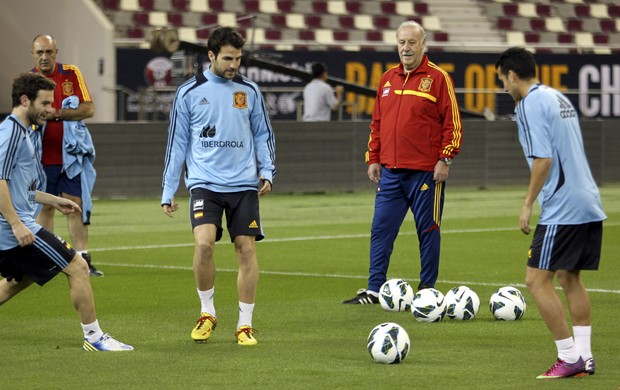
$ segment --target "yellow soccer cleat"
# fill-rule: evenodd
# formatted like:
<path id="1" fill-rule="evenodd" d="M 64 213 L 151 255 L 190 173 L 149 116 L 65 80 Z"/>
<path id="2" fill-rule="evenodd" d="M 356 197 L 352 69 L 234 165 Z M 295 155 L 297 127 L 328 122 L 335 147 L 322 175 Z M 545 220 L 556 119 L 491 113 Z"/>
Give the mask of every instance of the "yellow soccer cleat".
<path id="1" fill-rule="evenodd" d="M 258 333 L 258 331 L 246 325 L 247 326 L 242 326 L 236 331 L 235 335 L 237 339 L 237 344 L 245 346 L 252 346 L 257 344 L 257 340 L 253 337 L 253 333 Z"/>
<path id="2" fill-rule="evenodd" d="M 216 327 L 217 323 L 217 319 L 215 317 L 204 312 L 202 312 L 201 317 L 197 320 L 197 324 L 192 331 L 191 334 L 192 339 L 197 342 L 206 342 L 210 337 L 212 332 Z"/>

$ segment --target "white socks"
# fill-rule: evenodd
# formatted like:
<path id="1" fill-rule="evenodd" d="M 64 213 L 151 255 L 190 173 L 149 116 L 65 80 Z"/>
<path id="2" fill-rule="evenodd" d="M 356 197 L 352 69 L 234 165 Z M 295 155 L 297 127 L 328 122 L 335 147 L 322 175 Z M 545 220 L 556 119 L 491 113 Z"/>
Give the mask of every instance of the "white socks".
<path id="1" fill-rule="evenodd" d="M 103 335 L 103 333 L 99 325 L 97 320 L 94 320 L 96 321 L 90 324 L 81 324 L 83 329 L 84 334 L 84 338 L 90 343 L 98 341 Z"/>
<path id="2" fill-rule="evenodd" d="M 580 356 L 575 345 L 575 343 L 572 337 L 560 340 L 555 340 L 556 345 L 558 352 L 558 358 L 571 364 L 578 361 Z"/>
<path id="3" fill-rule="evenodd" d="M 239 300 L 239 320 L 237 326 L 237 330 L 242 326 L 246 325 L 252 327 L 252 322 L 253 310 L 255 305 L 254 303 L 250 304 L 244 303 Z"/>
<path id="4" fill-rule="evenodd" d="M 201 313 L 206 313 L 211 315 L 215 317 L 216 313 L 214 306 L 214 286 L 212 289 L 205 291 L 201 291 L 197 289 L 197 292 L 200 299 L 201 305 Z"/>
<path id="5" fill-rule="evenodd" d="M 591 326 L 573 326 L 573 332 L 575 345 L 578 352 L 581 357 L 585 360 L 592 358 L 591 343 Z"/>
<path id="6" fill-rule="evenodd" d="M 200 299 L 201 305 L 201 313 L 206 313 L 216 317 L 216 311 L 214 305 L 214 288 L 211 289 L 206 291 L 201 291 L 197 289 L 197 292 Z M 239 318 L 237 328 L 246 325 L 251 327 L 254 307 L 254 303 L 250 304 L 239 301 Z"/>

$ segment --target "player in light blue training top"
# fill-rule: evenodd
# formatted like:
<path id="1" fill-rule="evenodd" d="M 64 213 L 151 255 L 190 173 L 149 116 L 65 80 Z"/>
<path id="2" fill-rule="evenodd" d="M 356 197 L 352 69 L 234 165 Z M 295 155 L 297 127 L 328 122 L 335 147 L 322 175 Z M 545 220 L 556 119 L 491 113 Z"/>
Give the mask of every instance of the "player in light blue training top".
<path id="1" fill-rule="evenodd" d="M 34 283 L 43 285 L 61 272 L 67 275 L 72 302 L 79 316 L 84 334 L 83 349 L 89 351 L 130 351 L 134 348 L 118 341 L 102 331 L 96 317 L 93 294 L 90 283 L 88 264 L 71 246 L 62 239 L 35 222 L 36 203 L 48 205 L 66 214 L 82 211 L 74 201 L 38 190 L 45 175 L 37 154 L 29 136 L 32 126 L 43 126 L 46 116 L 54 112 L 53 107 L 55 82 L 38 73 L 24 73 L 14 80 L 12 92 L 13 107 L 11 115 L 0 124 L 0 275 L 0 306 Z"/>
<path id="2" fill-rule="evenodd" d="M 528 256 L 528 265 L 526 273 L 526 285 L 534 298 L 540 313 L 552 333 L 558 352 L 558 358 L 551 368 L 536 378 L 544 379 L 591 375 L 596 371 L 591 349 L 590 300 L 580 276 L 581 270 L 597 270 L 600 262 L 602 239 L 602 221 L 607 218 L 603 211 L 599 192 L 590 170 L 584 149 L 577 113 L 568 99 L 558 91 L 540 84 L 536 77 L 536 64 L 532 54 L 521 48 L 510 48 L 503 53 L 496 64 L 498 75 L 506 91 L 517 101 L 516 114 L 520 142 L 531 171 L 528 190 L 522 207 L 519 221 L 521 230 L 526 234 L 530 233 L 530 220 L 534 201 L 538 198 L 541 212 Z M 555 276 L 565 293 L 573 326 L 572 337 L 561 300 L 554 287 L 553 280 Z"/>
<path id="3" fill-rule="evenodd" d="M 235 335 L 239 345 L 253 345 L 257 343 L 253 335 L 252 320 L 258 276 L 255 242 L 264 238 L 260 219 L 258 195 L 270 193 L 275 171 L 275 138 L 261 92 L 255 83 L 237 73 L 240 65 L 244 40 L 234 28 L 222 27 L 211 32 L 207 45 L 210 64 L 208 69 L 192 78 L 178 88 L 171 113 L 163 177 L 163 191 L 161 203 L 165 214 L 169 216 L 179 208 L 174 199 L 182 168 L 185 167 L 185 183 L 191 194 L 189 211 L 195 240 L 193 266 L 197 290 L 201 303 L 200 317 L 190 336 L 197 342 L 206 342 L 217 323 L 213 298 L 215 278 L 214 245 L 222 236 L 222 216 L 226 214 L 228 230 L 240 265 L 238 278 L 239 318 Z"/>

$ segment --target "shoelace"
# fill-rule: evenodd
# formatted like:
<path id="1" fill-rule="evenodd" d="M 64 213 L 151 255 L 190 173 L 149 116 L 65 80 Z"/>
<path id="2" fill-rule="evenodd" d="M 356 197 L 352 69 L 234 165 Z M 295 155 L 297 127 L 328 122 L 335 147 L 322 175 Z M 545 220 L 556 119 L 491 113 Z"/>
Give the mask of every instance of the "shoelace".
<path id="1" fill-rule="evenodd" d="M 216 321 L 214 317 L 208 315 L 206 316 L 201 317 L 196 321 L 199 325 L 198 324 L 197 329 L 201 329 L 205 322 L 208 320 L 214 325 L 216 324 Z"/>
<path id="2" fill-rule="evenodd" d="M 544 374 L 549 374 L 551 373 L 557 368 L 565 362 L 558 358 L 556 361 L 556 363 Z"/>
<path id="3" fill-rule="evenodd" d="M 115 339 L 110 335 L 106 333 L 106 334 L 103 335 L 100 341 L 109 345 L 112 345 L 116 347 L 120 347 L 124 344 Z"/>
<path id="4" fill-rule="evenodd" d="M 248 338 L 252 338 L 252 334 L 254 333 L 258 334 L 259 332 L 259 331 L 250 327 L 249 327 L 238 330 L 235 334 L 235 336 L 237 336 L 242 333 L 245 333 Z"/>

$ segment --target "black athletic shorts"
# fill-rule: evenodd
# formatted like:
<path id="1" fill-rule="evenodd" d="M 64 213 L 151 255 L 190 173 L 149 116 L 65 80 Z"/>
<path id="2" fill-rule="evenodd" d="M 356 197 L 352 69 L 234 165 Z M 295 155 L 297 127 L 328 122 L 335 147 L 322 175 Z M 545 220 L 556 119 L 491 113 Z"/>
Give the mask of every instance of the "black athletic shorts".
<path id="1" fill-rule="evenodd" d="M 240 192 L 224 193 L 220 193 L 201 188 L 196 188 L 191 190 L 190 207 L 190 217 L 192 226 L 192 230 L 197 226 L 205 224 L 214 224 L 217 228 L 216 241 L 220 240 L 222 236 L 222 218 L 224 211 L 226 214 L 227 227 L 232 243 L 237 236 L 255 236 L 255 240 L 260 242 L 264 237 L 260 220 L 259 207 L 258 192 L 250 190 Z"/>
<path id="2" fill-rule="evenodd" d="M 532 245 L 528 254 L 528 266 L 545 270 L 597 270 L 600 262 L 602 239 L 602 221 L 577 225 L 537 225 L 534 235 Z"/>
<path id="3" fill-rule="evenodd" d="M 22 247 L 18 246 L 8 250 L 0 251 L 0 274 L 8 280 L 22 281 L 25 275 L 41 286 L 49 281 L 65 268 L 74 257 L 76 252 L 68 243 L 58 236 L 43 228 L 36 235 L 35 242 L 31 245 Z"/>

